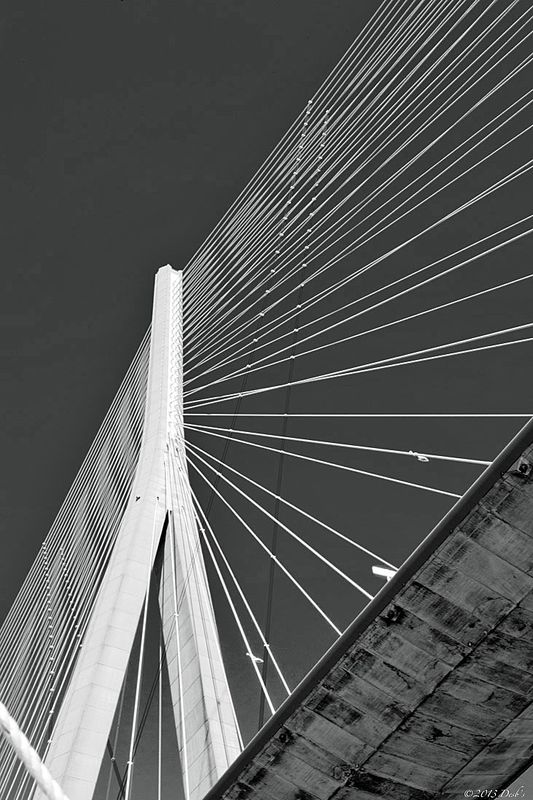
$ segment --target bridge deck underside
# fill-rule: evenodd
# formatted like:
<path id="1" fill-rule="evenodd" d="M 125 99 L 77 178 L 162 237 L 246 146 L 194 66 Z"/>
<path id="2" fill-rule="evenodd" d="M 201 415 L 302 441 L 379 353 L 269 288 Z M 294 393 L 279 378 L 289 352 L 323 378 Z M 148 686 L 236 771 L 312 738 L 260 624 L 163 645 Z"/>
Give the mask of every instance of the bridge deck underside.
<path id="1" fill-rule="evenodd" d="M 436 796 L 459 797 L 468 789 L 503 787 L 528 766 L 533 756 L 533 479 L 527 468 L 533 464 L 533 433 L 529 425 L 519 443 L 482 478 L 481 485 L 463 499 L 421 547 L 377 597 L 328 654 L 313 676 L 312 672 L 207 797 L 211 800 L 375 800 L 381 798 L 420 800 Z"/>

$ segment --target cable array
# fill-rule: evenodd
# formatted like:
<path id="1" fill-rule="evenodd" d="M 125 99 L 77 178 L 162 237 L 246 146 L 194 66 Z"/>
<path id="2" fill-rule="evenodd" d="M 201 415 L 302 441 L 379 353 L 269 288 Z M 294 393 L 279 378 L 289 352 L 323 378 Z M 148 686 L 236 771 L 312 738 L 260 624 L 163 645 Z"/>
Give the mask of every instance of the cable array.
<path id="1" fill-rule="evenodd" d="M 150 336 L 148 330 L 99 430 L 0 631 L 0 694 L 42 760 L 45 756 L 51 742 L 54 718 L 75 665 L 96 597 L 130 493 L 138 458 L 142 431 L 148 369 Z M 30 774 L 25 771 L 5 741 L 0 746 L 0 795 L 7 800 L 19 800 L 28 796 L 32 785 Z"/>
<path id="2" fill-rule="evenodd" d="M 505 352 L 525 364 L 533 340 L 531 316 L 522 300 L 531 290 L 532 271 L 520 256 L 533 234 L 533 213 L 523 202 L 531 193 L 533 109 L 533 10 L 525 0 L 387 0 L 382 2 L 343 58 L 303 108 L 275 148 L 186 266 L 184 277 L 184 439 L 206 557 L 213 565 L 213 581 L 227 580 L 221 599 L 238 614 L 246 580 L 229 561 L 237 556 L 225 531 L 235 524 L 257 558 L 268 564 L 268 579 L 250 593 L 265 617 L 252 650 L 248 638 L 242 648 L 263 669 L 256 676 L 261 697 L 259 716 L 282 699 L 270 679 L 271 644 L 276 645 L 276 591 L 286 597 L 290 583 L 336 635 L 343 626 L 298 575 L 291 540 L 302 562 L 330 572 L 330 581 L 356 584 L 363 603 L 375 591 L 371 568 L 395 570 L 382 553 L 332 519 L 330 496 L 319 507 L 302 487 L 352 480 L 353 502 L 373 484 L 375 493 L 406 492 L 413 502 L 435 499 L 435 521 L 491 460 L 492 453 L 447 452 L 441 436 L 431 445 L 431 431 L 447 420 L 451 427 L 466 419 L 479 424 L 530 417 L 500 408 L 484 411 L 485 398 L 454 411 L 420 404 L 381 403 L 372 393 L 384 385 L 394 399 L 394 385 L 423 387 L 442 374 L 453 377 L 477 360 L 501 362 Z M 341 567 L 331 541 L 342 542 L 360 554 L 353 573 Z M 412 440 L 414 425 L 424 432 L 420 442 Z M 500 321 L 497 304 L 509 311 Z"/>

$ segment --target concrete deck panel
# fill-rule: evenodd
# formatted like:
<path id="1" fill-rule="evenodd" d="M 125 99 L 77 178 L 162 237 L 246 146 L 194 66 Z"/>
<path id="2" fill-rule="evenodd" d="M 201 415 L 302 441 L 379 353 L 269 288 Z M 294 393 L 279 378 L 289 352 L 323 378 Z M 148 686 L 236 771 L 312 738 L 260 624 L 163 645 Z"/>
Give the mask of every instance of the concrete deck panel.
<path id="1" fill-rule="evenodd" d="M 207 794 L 205 800 L 428 800 L 435 797 L 458 797 L 475 788 L 503 789 L 529 766 L 533 758 L 533 422 L 529 423 L 456 505 L 359 616 L 240 755 L 231 768 Z"/>

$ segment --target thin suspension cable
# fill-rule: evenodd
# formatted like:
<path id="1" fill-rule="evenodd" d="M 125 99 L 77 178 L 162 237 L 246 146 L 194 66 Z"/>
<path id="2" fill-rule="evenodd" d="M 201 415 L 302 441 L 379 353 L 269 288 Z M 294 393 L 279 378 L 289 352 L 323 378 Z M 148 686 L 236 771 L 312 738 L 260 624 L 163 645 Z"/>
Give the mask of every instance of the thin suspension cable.
<path id="1" fill-rule="evenodd" d="M 365 596 L 370 600 L 374 597 L 370 594 L 352 579 L 343 571 L 325 557 L 302 538 L 283 523 L 278 520 L 277 524 L 296 541 L 315 556 L 319 560 Z M 260 504 L 226 477 L 223 475 L 223 480 L 248 501 L 265 515 L 274 521 L 275 517 Z M 195 452 L 195 456 L 203 463 L 211 469 L 215 471 L 211 465 Z"/>
<path id="2" fill-rule="evenodd" d="M 54 634 L 55 638 L 55 642 L 54 646 L 56 655 L 56 663 L 59 667 L 60 662 L 64 657 L 60 649 L 59 649 L 65 641 L 64 635 L 60 626 L 64 626 L 64 623 L 57 622 L 57 619 L 61 620 L 61 619 L 65 620 L 69 619 L 73 608 L 74 599 L 68 603 L 62 599 L 60 601 L 60 605 L 59 618 L 55 614 L 56 619 L 55 626 L 56 633 Z M 107 417 L 100 429 L 99 435 L 91 447 L 90 454 L 94 452 L 94 449 L 105 430 L 106 426 L 113 417 L 113 411 L 117 406 L 120 401 L 121 391 L 124 390 L 128 382 L 128 375 L 132 376 L 131 367 L 130 370 L 118 393 Z M 23 592 L 19 593 L 19 599 L 25 596 L 29 597 L 26 589 L 33 584 L 32 583 L 33 579 L 30 577 L 30 581 L 25 583 L 26 588 Z M 60 683 L 64 683 L 65 677 L 62 676 L 61 672 L 56 669 L 56 680 Z M 59 551 L 54 551 L 61 559 L 62 563 L 64 563 L 64 551 L 63 547 L 59 547 Z M 79 634 L 75 637 L 69 637 L 69 642 L 73 639 L 73 643 L 75 643 L 76 651 L 78 648 Z M 75 487 L 83 472 L 83 469 L 78 475 L 73 486 Z M 39 682 L 34 680 L 29 684 L 33 687 L 38 687 Z M 16 608 L 16 603 L 11 613 L 11 619 L 14 619 L 13 614 Z M 89 461 L 86 459 L 84 463 L 84 467 L 87 467 Z M 42 717 L 41 714 L 36 723 L 38 726 Z M 53 541 L 49 535 L 46 541 L 47 542 Z M 72 664 L 72 657 L 68 657 L 68 662 Z M 35 566 L 30 574 L 30 575 L 35 574 Z M 138 356 L 143 349 L 142 345 L 137 355 Z M 83 622 L 82 618 L 79 618 L 80 625 Z M 70 668 L 67 662 L 66 669 Z M 64 503 L 63 509 L 67 507 Z M 38 558 L 35 564 L 36 566 L 38 562 Z M 6 643 L 6 639 L 4 637 L 4 643 Z M 35 590 L 33 589 L 33 594 L 35 594 Z M 7 629 L 4 625 L 4 631 Z M 38 737 L 36 733 L 36 742 Z M 75 626 L 79 629 L 79 625 Z M 58 518 L 59 520 L 61 515 L 60 514 Z M 38 727 L 35 730 L 38 731 Z"/>
<path id="3" fill-rule="evenodd" d="M 500 86 L 501 84 L 503 82 L 500 82 Z M 491 91 L 493 91 L 492 89 Z M 476 105 L 477 105 L 477 104 L 476 103 Z"/>
<path id="4" fill-rule="evenodd" d="M 357 51 L 357 45 L 363 43 L 373 32 L 372 23 L 376 28 L 378 20 L 385 29 L 388 23 L 379 18 L 388 10 L 386 1 L 378 9 L 366 24 L 354 42 L 315 94 L 311 102 L 315 104 L 321 101 L 326 103 L 330 97 L 331 89 L 335 76 L 339 71 L 343 62 L 348 61 L 350 57 L 355 58 Z M 264 170 L 265 165 L 261 165 L 258 171 L 224 216 L 187 266 L 185 274 L 186 279 L 191 273 L 195 264 L 201 258 L 207 244 L 213 241 L 219 233 L 221 227 L 236 205 L 241 202 L 257 183 L 259 178 Z M 301 115 L 299 115 L 275 149 L 273 153 L 280 147 L 298 121 Z M 272 161 L 272 154 L 267 159 L 266 163 Z M 359 49 L 360 58 L 364 50 Z M 389 19 L 394 17 L 389 12 Z"/>
<path id="5" fill-rule="evenodd" d="M 301 443 L 343 448 L 375 453 L 406 456 L 410 458 L 416 457 L 419 455 L 424 455 L 430 460 L 469 464 L 481 466 L 490 466 L 491 461 L 449 456 L 422 451 L 403 450 L 366 446 L 353 444 L 342 442 L 335 442 L 327 440 L 320 440 L 284 435 L 278 435 L 261 432 L 206 426 L 201 426 L 189 423 L 187 426 L 190 430 L 211 430 L 236 433 L 240 435 L 265 437 L 271 439 L 291 441 Z"/>
<path id="6" fill-rule="evenodd" d="M 437 358 L 450 357 L 529 342 L 531 338 L 523 338 L 506 342 L 440 354 L 428 358 L 414 357 L 427 353 L 433 353 L 448 347 L 452 347 L 529 328 L 533 326 L 533 322 L 523 325 L 491 332 L 482 335 L 454 341 L 433 347 L 415 351 L 355 366 L 329 373 L 325 373 L 294 381 L 292 385 L 299 385 L 337 378 L 411 364 L 428 362 Z M 222 402 L 233 399 L 237 396 L 249 396 L 285 388 L 286 384 L 278 384 L 247 391 L 238 395 L 232 394 L 210 397 L 192 404 L 191 408 L 201 407 L 216 402 Z M 404 362 L 400 359 L 410 359 Z"/>
<path id="7" fill-rule="evenodd" d="M 296 511 L 345 542 L 357 549 L 358 551 L 370 556 L 374 560 L 378 560 L 387 567 L 394 569 L 398 568 L 382 557 L 359 543 L 341 533 L 296 505 L 290 502 L 285 498 L 273 492 L 243 473 L 224 463 L 210 453 L 191 442 L 187 442 L 186 447 L 198 452 L 217 463 L 262 491 L 277 499 L 292 510 Z"/>
<path id="8" fill-rule="evenodd" d="M 292 348 L 290 344 L 257 361 L 254 366 L 247 365 L 248 372 L 256 372 L 292 360 L 343 344 L 366 335 L 383 331 L 400 324 L 424 317 L 435 312 L 450 308 L 464 302 L 469 301 L 518 284 L 533 278 L 533 273 L 488 288 L 418 312 L 392 320 L 388 322 L 297 353 L 293 353 L 289 356 L 271 361 L 267 360 Z M 394 298 L 390 298 L 372 307 L 351 315 L 301 339 L 300 344 L 322 335 L 388 302 L 436 279 L 442 277 L 445 273 L 438 274 L 398 294 Z M 242 374 L 242 370 L 236 370 L 217 379 L 188 391 L 185 396 L 191 395 L 211 386 L 236 378 Z M 463 262 L 447 271 L 448 273 L 464 265 Z M 520 236 L 533 233 L 532 228 Z"/>
<path id="9" fill-rule="evenodd" d="M 55 545 L 61 538 L 61 534 L 54 533 L 64 516 L 70 502 L 74 502 L 79 496 L 79 487 L 81 482 L 88 474 L 88 470 L 93 466 L 98 455 L 99 449 L 112 427 L 114 415 L 127 388 L 132 376 L 131 366 L 116 395 L 111 407 L 104 420 L 74 481 L 46 539 L 49 546 Z M 30 584 L 32 572 L 30 569 L 30 575 L 20 591 L 2 627 L 2 634 L 4 634 L 12 616 L 19 611 L 19 603 L 24 596 L 26 590 Z M 133 364 L 141 352 L 146 339 L 146 335 L 136 355 Z"/>
<path id="10" fill-rule="evenodd" d="M 241 587 L 229 562 L 225 555 L 218 539 L 202 508 L 194 491 L 191 489 L 192 498 L 202 519 L 197 518 L 199 523 L 199 527 L 205 542 L 205 531 L 203 525 L 209 531 L 211 538 L 221 557 L 223 562 L 254 625 L 264 646 L 269 648 L 272 660 L 281 682 L 287 694 L 290 695 L 291 691 L 281 669 L 266 640 L 262 630 Z"/>
<path id="11" fill-rule="evenodd" d="M 333 314 L 338 313 L 338 311 L 342 310 L 342 308 L 339 309 L 334 311 L 333 311 L 328 314 L 324 315 L 316 320 L 306 323 L 305 327 L 310 326 L 308 325 L 314 324 L 321 319 L 324 319 Z M 231 348 L 231 345 L 228 345 L 221 350 L 220 347 L 216 353 L 219 356 L 218 360 L 220 360 L 220 353 L 226 351 Z M 213 355 L 207 358 L 204 357 L 194 368 L 201 365 L 203 363 L 204 363 L 210 359 L 208 358 L 214 358 L 215 354 L 215 352 Z M 286 336 L 290 335 L 290 331 L 278 337 L 272 341 L 276 341 Z M 304 303 L 304 308 L 308 305 L 314 305 L 317 301 L 315 298 L 313 302 Z M 288 315 L 290 319 L 293 314 L 297 314 L 298 312 L 298 308 L 296 305 L 296 308 L 292 310 L 293 312 L 294 313 Z M 232 358 L 234 357 L 240 352 L 244 349 L 242 345 L 239 350 L 236 351 L 236 353 L 232 354 Z M 281 325 L 279 324 L 284 324 L 284 322 L 278 322 L 278 324 L 274 325 L 273 328 L 275 329 Z M 257 333 L 259 334 L 255 334 L 260 338 L 264 338 L 266 334 L 265 333 L 261 334 Z M 259 345 L 259 348 L 267 346 L 270 343 L 268 342 L 262 345 Z M 226 363 L 230 362 L 230 359 L 226 358 L 222 363 Z M 514 114 L 513 117 L 517 114 L 521 112 L 525 106 L 523 108 L 519 109 L 519 111 Z M 345 308 L 352 304 L 348 303 L 347 305 L 343 306 L 343 308 Z M 509 108 L 512 108 L 517 103 L 513 103 Z M 527 103 L 526 106 L 530 105 L 533 100 Z M 479 241 L 483 241 L 491 237 L 489 236 L 490 237 L 485 237 L 485 239 Z M 478 146 L 481 142 L 479 142 L 474 146 Z M 401 190 L 404 191 L 409 187 L 404 187 L 406 188 Z M 332 292 L 328 291 L 326 296 Z M 485 141 L 486 137 L 481 141 Z M 463 145 L 459 145 L 457 149 Z M 412 181 L 408 186 L 412 185 Z M 491 236 L 497 235 L 495 234 L 491 234 Z M 492 135 L 493 132 L 492 132 L 488 135 Z M 504 121 L 508 123 L 509 120 Z M 353 303 L 354 302 L 358 302 L 353 300 L 352 305 Z M 246 339 L 250 334 L 247 334 L 247 335 Z M 499 116 L 494 119 L 496 119 L 501 115 L 497 115 Z M 469 245 L 469 247 L 473 246 L 474 245 Z M 310 298 L 311 301 L 314 298 Z M 283 316 L 287 316 L 287 313 Z M 507 228 L 511 227 L 513 226 L 507 226 L 509 227 Z M 491 122 L 493 121 L 495 120 L 491 120 Z M 465 156 L 461 156 L 461 158 L 463 157 Z M 190 368 L 189 366 L 189 370 L 190 372 Z M 288 318 L 287 320 L 284 321 L 288 321 Z M 443 160 L 442 158 L 441 161 Z M 514 223 L 517 224 L 519 223 Z M 398 279 L 401 280 L 403 279 Z M 203 374 L 205 373 L 200 373 Z"/>
<path id="12" fill-rule="evenodd" d="M 423 8 L 423 4 L 419 3 L 419 7 L 421 4 Z M 412 30 L 410 33 L 412 39 Z M 399 46 L 399 45 L 400 44 L 396 45 Z M 414 12 L 413 11 L 413 13 L 414 13 Z M 415 18 L 416 20 L 416 17 Z M 419 33 L 419 35 L 420 35 L 420 34 Z M 418 38 L 418 37 L 417 36 L 417 38 Z"/>
<path id="13" fill-rule="evenodd" d="M 203 528 L 200 518 L 197 516 L 198 521 L 203 539 L 228 603 L 242 639 L 247 653 L 252 654 L 253 650 L 249 642 L 228 588 L 208 539 L 203 532 Z M 267 688 L 262 678 L 256 662 L 251 656 L 250 661 L 256 674 L 256 676 L 269 707 L 271 714 L 275 714 L 275 706 L 274 706 Z"/>
<path id="14" fill-rule="evenodd" d="M 371 418 L 385 419 L 404 418 L 416 419 L 435 418 L 479 419 L 506 418 L 532 418 L 533 411 L 524 413 L 426 413 L 291 413 L 287 415 L 291 418 L 360 418 L 364 419 Z M 284 417 L 285 413 L 241 413 L 237 414 L 221 412 L 187 412 L 187 416 L 228 417 L 275 418 Z"/>
<path id="15" fill-rule="evenodd" d="M 405 281 L 410 279 L 455 256 L 514 227 L 533 218 L 533 214 L 465 247 L 393 281 L 353 300 L 336 309 L 299 326 L 300 330 L 304 329 L 361 303 Z M 503 247 L 516 242 L 525 236 L 530 234 L 533 229 L 529 229 L 523 232 L 466 259 L 453 266 L 431 276 L 427 279 L 416 283 L 404 290 L 395 293 L 379 302 L 367 307 L 357 314 L 346 319 L 350 320 L 379 308 L 425 285 L 448 275 L 464 266 L 471 264 L 484 257 L 495 252 Z M 266 347 L 288 336 L 291 332 L 287 332 L 258 347 Z M 185 382 L 190 383 L 197 379 L 199 375 Z M 229 360 L 219 362 L 219 366 L 225 363 L 229 363 Z M 205 374 L 210 374 L 208 369 Z"/>
<path id="16" fill-rule="evenodd" d="M 226 583 L 217 562 L 209 542 L 205 536 L 202 525 L 193 501 L 192 510 L 198 522 L 200 530 L 218 576 L 234 617 L 236 623 L 246 648 L 247 652 L 253 652 L 247 638 L 237 611 L 233 602 Z M 261 687 L 264 693 L 272 713 L 274 713 L 275 709 L 270 698 L 267 688 L 262 680 L 256 663 L 251 659 L 255 671 Z M 221 719 L 221 725 L 223 724 Z"/>
<path id="17" fill-rule="evenodd" d="M 436 488 L 417 483 L 395 478 L 385 475 L 329 461 L 324 460 L 285 450 L 283 452 L 292 457 L 311 462 L 324 466 L 329 466 L 338 469 L 358 474 L 367 477 L 375 478 L 407 487 L 412 488 L 419 489 L 433 493 L 458 499 L 461 495 Z M 255 442 L 235 438 L 233 441 L 253 447 L 278 453 L 282 452 L 277 448 L 272 447 Z M 226 435 L 198 427 L 195 427 L 194 430 L 208 436 L 212 436 L 224 439 Z"/>
<path id="18" fill-rule="evenodd" d="M 274 556 L 270 550 L 262 541 L 253 530 L 240 515 L 197 466 L 191 458 L 187 456 L 188 462 L 195 471 L 229 509 L 260 546 L 270 557 L 275 559 L 278 566 L 293 584 L 303 595 L 328 624 L 337 635 L 341 635 L 341 631 L 332 621 L 300 583 L 275 555 Z M 211 467 L 214 472 L 218 472 Z"/>
<path id="19" fill-rule="evenodd" d="M 313 99 L 310 103 L 315 106 L 315 108 L 325 107 L 325 103 L 332 101 L 331 92 L 331 88 L 330 90 L 329 97 L 326 92 L 326 97 L 320 97 L 321 94 L 320 89 L 315 95 Z M 389 19 L 385 23 L 382 19 L 380 29 L 375 25 L 376 31 L 372 30 L 370 24 L 370 20 L 366 27 L 366 28 L 370 30 L 371 35 L 374 34 L 381 29 L 381 30 L 385 30 L 390 26 L 390 22 L 391 16 L 389 13 Z M 364 50 L 359 52 L 359 63 L 362 63 L 362 57 Z M 377 22 L 381 13 L 381 8 L 379 12 L 375 18 L 375 22 Z M 329 76 L 324 83 L 323 86 L 326 86 L 330 81 L 331 83 Z M 291 127 L 288 133 L 293 129 L 295 124 L 297 124 L 299 117 Z M 249 185 L 250 186 L 257 182 L 254 177 Z M 205 248 L 205 253 L 208 255 L 210 251 L 209 247 Z M 245 187 L 244 193 L 248 193 L 248 187 Z M 379 53 L 379 49 L 374 48 L 374 53 L 377 52 Z M 383 4 L 382 9 L 385 10 L 386 8 L 386 4 Z M 335 69 L 331 75 L 334 76 L 335 73 Z M 370 46 L 374 43 L 371 41 Z M 187 277 L 188 270 L 186 274 Z M 396 28 L 397 31 L 397 25 Z"/>
<path id="20" fill-rule="evenodd" d="M 422 35 L 419 33 L 418 33 L 416 38 L 419 39 L 417 38 Z M 412 38 L 413 33 L 411 30 L 411 40 Z M 448 14 L 448 19 L 450 15 L 451 14 Z M 441 3 L 441 7 L 443 7 L 442 5 Z M 442 26 L 442 21 L 441 24 Z M 440 27 L 439 25 L 438 27 Z M 476 1 L 477 3 L 477 0 Z M 494 0 L 493 1 L 494 3 Z"/>
<path id="21" fill-rule="evenodd" d="M 533 162 L 533 158 L 498 181 L 425 228 L 394 247 L 356 271 L 355 273 L 339 281 L 332 287 L 322 291 L 312 300 L 308 301 L 307 306 L 313 305 L 321 299 L 342 288 L 347 284 L 365 272 L 379 264 L 405 247 L 445 222 L 449 221 L 455 216 L 509 183 L 519 178 L 531 169 Z M 343 256 L 355 251 L 356 247 L 350 246 L 327 263 L 326 268 L 329 268 Z M 321 268 L 311 275 L 309 280 L 322 273 L 325 268 Z M 402 214 L 402 217 L 416 209 L 421 204 L 419 203 Z M 280 302 L 279 300 L 270 305 L 269 310 Z M 289 290 L 288 294 L 298 289 L 296 287 Z M 362 243 L 366 243 L 370 239 L 365 239 Z M 391 222 L 385 227 L 390 227 Z M 243 328 L 250 324 L 248 322 Z"/>

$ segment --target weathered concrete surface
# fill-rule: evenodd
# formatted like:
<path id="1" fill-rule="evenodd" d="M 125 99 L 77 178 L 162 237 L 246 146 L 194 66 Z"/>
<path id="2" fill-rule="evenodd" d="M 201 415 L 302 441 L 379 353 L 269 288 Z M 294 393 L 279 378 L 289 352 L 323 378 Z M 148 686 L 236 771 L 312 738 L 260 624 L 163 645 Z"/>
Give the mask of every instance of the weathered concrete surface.
<path id="1" fill-rule="evenodd" d="M 527 767 L 533 757 L 533 426 L 529 424 L 439 525 L 319 663 L 206 797 L 210 800 L 371 800 L 378 798 L 421 800 L 436 797 L 463 797 L 467 789 L 503 788 Z"/>

